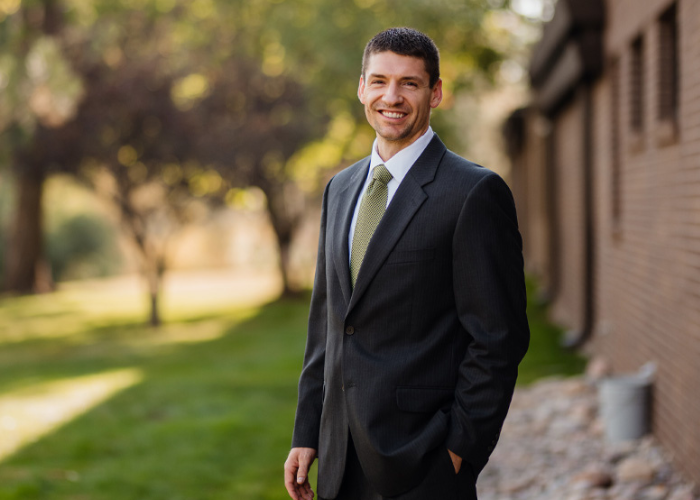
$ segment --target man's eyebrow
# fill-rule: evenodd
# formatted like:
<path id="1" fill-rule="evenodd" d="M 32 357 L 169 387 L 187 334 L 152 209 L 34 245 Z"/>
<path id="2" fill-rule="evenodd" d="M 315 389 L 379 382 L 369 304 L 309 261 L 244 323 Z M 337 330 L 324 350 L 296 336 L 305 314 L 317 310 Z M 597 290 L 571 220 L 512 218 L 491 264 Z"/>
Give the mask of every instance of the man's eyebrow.
<path id="1" fill-rule="evenodd" d="M 409 76 L 404 76 L 399 79 L 402 81 L 412 80 L 415 81 L 420 81 L 424 80 L 419 76 L 415 75 L 407 75 Z M 372 73 L 368 75 L 368 79 L 375 78 L 382 78 L 386 79 L 388 77 L 382 74 Z"/>

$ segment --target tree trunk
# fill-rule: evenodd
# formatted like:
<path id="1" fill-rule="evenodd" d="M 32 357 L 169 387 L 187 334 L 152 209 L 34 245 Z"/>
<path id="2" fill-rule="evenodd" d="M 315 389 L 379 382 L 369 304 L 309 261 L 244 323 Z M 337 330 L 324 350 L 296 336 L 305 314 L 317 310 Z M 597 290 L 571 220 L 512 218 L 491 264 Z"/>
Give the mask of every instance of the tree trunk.
<path id="1" fill-rule="evenodd" d="M 41 169 L 32 169 L 28 172 L 20 171 L 17 176 L 17 189 L 18 195 L 13 223 L 11 228 L 6 263 L 6 284 L 5 288 L 9 291 L 23 294 L 30 293 L 38 293 L 51 291 L 53 285 L 48 267 L 43 255 L 43 233 L 42 198 L 43 186 L 46 175 Z"/>
<path id="2" fill-rule="evenodd" d="M 277 242 L 279 254 L 279 259 L 278 264 L 283 284 L 282 296 L 298 296 L 301 290 L 294 286 L 290 277 L 290 260 L 291 246 L 294 232 L 298 225 L 300 219 L 298 211 L 290 209 L 285 202 L 284 192 L 283 189 L 276 189 L 271 186 L 260 186 L 267 198 L 267 209 L 271 223 Z"/>
<path id="3" fill-rule="evenodd" d="M 150 307 L 149 324 L 153 327 L 159 327 L 161 324 L 159 305 L 160 291 L 160 279 L 156 278 L 149 278 L 149 287 Z"/>
<path id="4" fill-rule="evenodd" d="M 154 254 L 148 262 L 154 267 L 148 271 L 149 275 L 149 290 L 151 302 L 150 320 L 149 322 L 152 327 L 159 327 L 161 324 L 161 319 L 159 306 L 162 287 L 163 277 L 165 270 L 165 257 L 154 252 Z"/>
<path id="5" fill-rule="evenodd" d="M 278 264 L 283 283 L 283 296 L 292 296 L 298 294 L 298 290 L 291 285 L 290 278 L 290 262 L 291 238 L 282 238 L 276 232 L 279 251 L 279 260 Z"/>
<path id="6" fill-rule="evenodd" d="M 49 292 L 53 290 L 53 283 L 50 267 L 43 253 L 43 226 L 42 203 L 43 185 L 47 175 L 47 167 L 40 161 L 26 161 L 28 157 L 33 158 L 34 150 L 23 150 L 21 129 L 15 124 L 10 132 L 14 136 L 11 142 L 15 155 L 17 187 L 18 196 L 10 234 L 5 265 L 5 287 L 7 291 L 24 294 Z M 22 19 L 22 36 L 16 57 L 20 67 L 24 66 L 28 50 L 38 34 L 57 36 L 63 25 L 61 0 L 42 0 L 38 5 L 22 5 L 20 14 Z M 36 19 L 41 19 L 41 25 L 36 23 Z M 40 12 L 40 16 L 32 15 Z"/>

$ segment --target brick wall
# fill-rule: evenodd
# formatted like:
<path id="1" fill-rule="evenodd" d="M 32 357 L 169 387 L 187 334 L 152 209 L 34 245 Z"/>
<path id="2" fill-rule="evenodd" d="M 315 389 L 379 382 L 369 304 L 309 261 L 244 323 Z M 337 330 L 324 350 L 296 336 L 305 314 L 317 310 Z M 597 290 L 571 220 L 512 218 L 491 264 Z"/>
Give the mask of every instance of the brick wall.
<path id="1" fill-rule="evenodd" d="M 673 2 L 665 1 L 646 1 L 644 10 L 635 0 L 609 2 L 605 52 L 610 59 L 619 61 L 620 102 L 614 103 L 612 75 L 609 71 L 596 84 L 594 92 L 596 199 L 596 326 L 591 348 L 609 359 L 617 371 L 634 371 L 647 361 L 655 361 L 659 371 L 654 390 L 653 420 L 655 433 L 666 447 L 676 455 L 677 462 L 696 482 L 700 480 L 700 403 L 695 396 L 700 379 L 700 3 L 693 0 L 677 1 L 679 27 L 680 111 L 675 142 L 668 144 L 658 113 L 659 79 L 659 15 Z M 629 125 L 631 42 L 641 34 L 644 40 L 644 124 L 640 134 L 632 133 Z M 615 165 L 613 138 L 619 137 L 619 221 L 614 221 L 613 204 L 615 195 L 613 178 Z M 619 105 L 618 135 L 614 133 L 613 107 Z"/>
<path id="2" fill-rule="evenodd" d="M 696 397 L 700 383 L 700 2 L 696 0 L 677 0 L 679 55 L 679 110 L 676 134 L 670 133 L 668 120 L 659 119 L 659 16 L 675 2 L 668 0 L 607 0 L 604 38 L 605 70 L 591 85 L 594 231 L 594 329 L 586 349 L 610 360 L 616 372 L 635 372 L 642 364 L 653 360 L 659 368 L 653 396 L 653 431 L 692 480 L 700 483 L 700 398 Z M 557 237 L 557 273 L 559 277 L 553 304 L 553 317 L 568 328 L 579 329 L 583 321 L 583 245 L 583 102 L 579 92 L 551 118 L 554 149 L 556 227 L 542 231 L 535 228 L 549 224 L 534 199 L 544 188 L 545 180 L 537 181 L 534 149 L 542 147 L 529 135 L 518 167 L 527 171 L 527 227 L 524 233 L 528 262 L 533 269 L 543 269 L 545 238 Z M 642 128 L 635 132 L 631 124 L 632 66 L 632 44 L 641 34 L 643 42 Z M 534 128 L 536 120 L 529 118 L 526 127 Z"/>
<path id="3" fill-rule="evenodd" d="M 553 319 L 573 329 L 581 329 L 583 325 L 584 236 L 583 191 L 583 128 L 584 124 L 582 100 L 580 94 L 563 110 L 553 119 L 554 161 L 554 170 L 555 218 L 558 229 L 553 236 L 559 239 L 556 245 L 559 252 L 559 269 L 552 309 Z"/>

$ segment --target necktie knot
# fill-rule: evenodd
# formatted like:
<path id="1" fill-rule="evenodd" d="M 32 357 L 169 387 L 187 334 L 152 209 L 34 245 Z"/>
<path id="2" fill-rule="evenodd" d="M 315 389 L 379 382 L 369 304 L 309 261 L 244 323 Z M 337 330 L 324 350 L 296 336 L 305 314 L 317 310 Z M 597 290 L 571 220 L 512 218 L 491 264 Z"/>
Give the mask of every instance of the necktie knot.
<path id="1" fill-rule="evenodd" d="M 393 177 L 384 164 L 379 164 L 374 168 L 373 175 L 373 179 L 378 181 L 385 185 L 389 184 L 388 183 Z"/>

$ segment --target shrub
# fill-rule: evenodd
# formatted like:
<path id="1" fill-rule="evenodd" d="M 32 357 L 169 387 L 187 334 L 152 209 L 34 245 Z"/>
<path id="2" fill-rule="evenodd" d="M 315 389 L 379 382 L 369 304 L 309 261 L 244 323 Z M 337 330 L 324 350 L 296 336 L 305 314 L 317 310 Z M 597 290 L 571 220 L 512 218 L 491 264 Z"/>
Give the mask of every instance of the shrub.
<path id="1" fill-rule="evenodd" d="M 113 273 L 120 267 L 121 259 L 117 248 L 114 229 L 104 220 L 93 215 L 81 214 L 69 218 L 63 221 L 52 231 L 48 234 L 46 240 L 47 256 L 51 265 L 53 277 L 55 281 L 105 276 Z"/>

